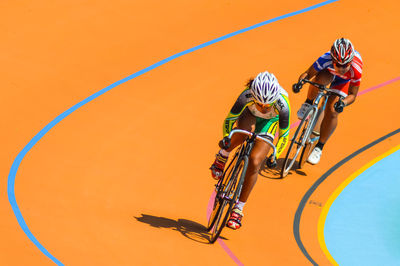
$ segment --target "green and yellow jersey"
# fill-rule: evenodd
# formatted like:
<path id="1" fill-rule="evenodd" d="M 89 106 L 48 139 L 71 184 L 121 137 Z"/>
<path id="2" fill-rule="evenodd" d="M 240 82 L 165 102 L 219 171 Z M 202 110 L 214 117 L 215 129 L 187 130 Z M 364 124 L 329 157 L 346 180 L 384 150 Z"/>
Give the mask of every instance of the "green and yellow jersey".
<path id="1" fill-rule="evenodd" d="M 257 110 L 253 97 L 249 88 L 247 88 L 240 94 L 225 120 L 223 126 L 223 137 L 229 135 L 236 121 L 246 108 L 256 117 L 256 132 L 270 136 L 273 140 L 277 128 L 277 124 L 279 124 L 279 138 L 276 145 L 277 151 L 276 157 L 279 157 L 285 148 L 288 142 L 290 123 L 290 106 L 287 92 L 281 87 L 280 94 L 271 111 L 264 114 Z"/>

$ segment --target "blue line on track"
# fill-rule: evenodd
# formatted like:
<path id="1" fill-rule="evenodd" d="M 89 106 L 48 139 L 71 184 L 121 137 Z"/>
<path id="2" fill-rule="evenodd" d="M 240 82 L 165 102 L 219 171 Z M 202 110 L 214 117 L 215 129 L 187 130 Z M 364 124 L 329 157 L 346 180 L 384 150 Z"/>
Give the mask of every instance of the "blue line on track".
<path id="1" fill-rule="evenodd" d="M 37 133 L 21 151 L 14 160 L 9 173 L 7 191 L 10 204 L 20 226 L 29 239 L 38 247 L 40 251 L 58 265 L 63 265 L 60 261 L 47 251 L 41 243 L 37 240 L 28 227 L 21 213 L 15 197 L 15 178 L 21 162 L 25 156 L 38 141 L 57 124 L 69 115 L 81 107 L 117 86 L 146 73 L 177 58 L 208 46 L 243 33 L 280 20 L 304 13 L 329 4 L 340 0 L 328 0 L 315 5 L 268 20 L 229 34 L 223 36 L 186 50 L 169 57 L 160 61 L 106 87 L 70 108 L 58 116 Z"/>

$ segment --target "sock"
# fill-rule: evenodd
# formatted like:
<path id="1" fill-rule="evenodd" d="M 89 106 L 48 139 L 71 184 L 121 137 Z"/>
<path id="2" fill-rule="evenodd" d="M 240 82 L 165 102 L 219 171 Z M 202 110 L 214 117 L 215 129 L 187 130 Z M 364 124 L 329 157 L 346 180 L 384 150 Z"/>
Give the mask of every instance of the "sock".
<path id="1" fill-rule="evenodd" d="M 243 210 L 243 208 L 245 204 L 245 202 L 238 201 L 236 205 L 234 206 L 237 208 L 241 210 L 242 212 Z"/>
<path id="2" fill-rule="evenodd" d="M 310 104 L 311 106 L 313 104 L 313 100 L 307 98 L 305 102 L 306 103 Z"/>
<path id="3" fill-rule="evenodd" d="M 223 149 L 222 148 L 219 152 L 219 154 L 227 158 L 228 157 L 229 157 L 230 152 L 227 151 Z"/>
<path id="4" fill-rule="evenodd" d="M 324 146 L 324 143 L 318 142 L 316 146 L 317 147 L 321 149 L 321 152 Z"/>

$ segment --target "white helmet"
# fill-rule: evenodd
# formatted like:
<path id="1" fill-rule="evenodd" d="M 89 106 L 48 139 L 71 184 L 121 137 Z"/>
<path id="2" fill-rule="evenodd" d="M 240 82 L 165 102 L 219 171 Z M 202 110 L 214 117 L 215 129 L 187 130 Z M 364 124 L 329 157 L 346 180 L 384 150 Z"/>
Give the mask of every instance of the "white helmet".
<path id="1" fill-rule="evenodd" d="M 250 87 L 253 97 L 255 101 L 261 104 L 270 104 L 276 101 L 280 94 L 280 86 L 277 80 L 273 74 L 266 71 L 265 72 L 259 73 L 253 81 Z"/>

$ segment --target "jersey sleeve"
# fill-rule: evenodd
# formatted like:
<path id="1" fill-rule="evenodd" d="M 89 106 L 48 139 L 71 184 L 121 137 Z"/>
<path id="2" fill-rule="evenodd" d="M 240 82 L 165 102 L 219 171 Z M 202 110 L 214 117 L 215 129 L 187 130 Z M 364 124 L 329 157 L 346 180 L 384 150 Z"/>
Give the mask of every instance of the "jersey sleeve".
<path id="1" fill-rule="evenodd" d="M 351 85 L 354 86 L 360 86 L 362 73 L 363 63 L 362 59 L 360 54 L 356 51 L 355 54 L 352 64 L 352 68 L 351 70 L 353 73 L 351 81 Z"/>
<path id="2" fill-rule="evenodd" d="M 281 155 L 287 145 L 289 136 L 290 122 L 290 114 L 291 112 L 289 100 L 287 96 L 282 94 L 281 93 L 281 97 L 278 99 L 279 117 L 279 138 L 276 147 L 277 151 L 276 156 L 277 159 Z"/>
<path id="3" fill-rule="evenodd" d="M 318 71 L 320 71 L 327 68 L 328 66 L 332 65 L 332 59 L 330 53 L 331 52 L 327 52 L 317 59 L 313 64 L 314 69 Z"/>
<path id="4" fill-rule="evenodd" d="M 252 101 L 252 96 L 250 91 L 248 88 L 242 92 L 237 99 L 223 123 L 223 137 L 228 136 L 232 129 L 234 124 L 239 117 L 248 105 L 250 105 Z"/>

